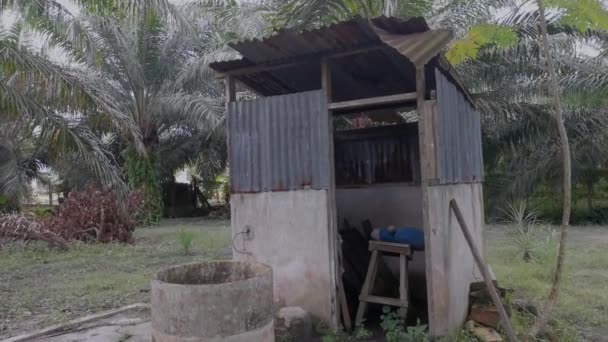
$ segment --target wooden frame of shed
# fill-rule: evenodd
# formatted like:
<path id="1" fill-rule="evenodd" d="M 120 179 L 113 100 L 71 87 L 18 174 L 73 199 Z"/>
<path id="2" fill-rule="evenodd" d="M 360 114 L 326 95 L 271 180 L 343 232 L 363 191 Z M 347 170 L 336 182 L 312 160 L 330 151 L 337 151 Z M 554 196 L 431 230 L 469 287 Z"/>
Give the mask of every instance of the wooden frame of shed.
<path id="1" fill-rule="evenodd" d="M 265 262 L 273 267 L 275 298 L 281 305 L 300 306 L 334 326 L 340 323 L 340 299 L 338 293 L 342 271 L 338 222 L 345 217 L 357 219 L 361 215 L 376 215 L 378 224 L 413 225 L 425 230 L 425 251 L 421 259 L 422 278 L 425 283 L 430 331 L 433 336 L 446 335 L 461 325 L 467 316 L 469 284 L 480 279 L 472 255 L 450 209 L 450 202 L 453 198 L 461 209 L 478 247 L 482 249 L 483 204 L 482 189 L 482 158 L 480 118 L 467 91 L 441 52 L 452 39 L 450 32 L 443 30 L 431 30 L 422 18 L 403 20 L 380 17 L 369 20 L 358 18 L 315 30 L 300 32 L 285 29 L 268 38 L 236 43 L 231 46 L 242 55 L 241 59 L 214 63 L 210 66 L 226 83 L 227 122 L 231 191 L 232 233 L 244 237 L 235 241 L 235 258 Z M 408 174 L 417 175 L 407 184 L 397 183 L 381 186 L 341 188 L 336 186 L 335 130 L 332 126 L 334 117 L 350 113 L 406 106 L 417 110 L 415 135 L 416 158 L 404 157 L 411 167 Z M 260 96 L 255 100 L 237 101 L 238 88 L 248 89 Z"/>

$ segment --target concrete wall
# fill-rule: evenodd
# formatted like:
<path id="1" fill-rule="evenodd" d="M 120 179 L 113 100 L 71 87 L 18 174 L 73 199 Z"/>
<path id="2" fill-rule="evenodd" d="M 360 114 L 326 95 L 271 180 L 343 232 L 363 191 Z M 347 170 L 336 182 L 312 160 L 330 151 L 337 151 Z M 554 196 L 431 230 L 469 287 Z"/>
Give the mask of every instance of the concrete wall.
<path id="1" fill-rule="evenodd" d="M 246 250 L 252 254 L 246 255 L 233 251 L 234 258 L 238 260 L 254 260 L 269 265 L 273 268 L 274 290 L 274 299 L 280 306 L 299 306 L 326 322 L 335 322 L 334 304 L 335 300 L 335 274 L 333 257 L 331 257 L 329 231 L 330 227 L 329 214 L 329 193 L 325 190 L 301 190 L 299 191 L 269 192 L 250 194 L 232 194 L 231 199 L 231 223 L 233 236 L 249 226 L 253 229 L 254 237 L 252 241 L 245 241 Z M 234 241 L 237 248 L 243 248 L 243 239 L 239 237 Z"/>
<path id="2" fill-rule="evenodd" d="M 462 184 L 431 186 L 427 187 L 428 201 L 428 231 L 426 231 L 426 258 L 430 329 L 432 335 L 437 336 L 449 334 L 462 325 L 467 316 L 469 286 L 471 282 L 479 280 L 479 274 L 472 255 L 459 225 L 449 206 L 450 199 L 454 198 L 457 202 L 479 249 L 483 253 L 482 233 L 484 220 L 483 215 L 483 205 L 482 186 L 479 182 L 469 184 Z"/>
<path id="3" fill-rule="evenodd" d="M 383 184 L 356 188 L 336 188 L 336 205 L 338 224 L 340 225 L 345 218 L 353 225 L 360 226 L 361 221 L 369 218 L 374 226 L 385 227 L 389 225 L 414 227 L 422 229 L 422 198 L 420 186 L 404 184 Z"/>
<path id="4" fill-rule="evenodd" d="M 417 185 L 403 184 L 380 184 L 356 188 L 336 188 L 336 206 L 338 223 L 339 227 L 346 218 L 351 225 L 360 227 L 363 220 L 369 219 L 375 227 L 385 227 L 390 225 L 412 227 L 423 230 L 422 198 L 421 187 Z M 424 252 L 415 252 L 409 265 L 410 285 L 410 291 L 412 295 L 422 299 L 426 296 L 425 275 L 425 257 Z M 394 274 L 398 275 L 399 265 L 398 258 L 385 257 L 384 260 Z"/>

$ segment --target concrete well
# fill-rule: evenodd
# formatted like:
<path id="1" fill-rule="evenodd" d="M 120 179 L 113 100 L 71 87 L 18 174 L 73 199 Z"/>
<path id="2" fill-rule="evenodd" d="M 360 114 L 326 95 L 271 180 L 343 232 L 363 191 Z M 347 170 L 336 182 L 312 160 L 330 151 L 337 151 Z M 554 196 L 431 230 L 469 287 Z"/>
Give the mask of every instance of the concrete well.
<path id="1" fill-rule="evenodd" d="M 153 276 L 151 283 L 151 304 L 152 342 L 209 342 L 213 341 L 242 342 L 265 342 L 274 341 L 272 269 L 266 265 L 258 263 L 231 261 L 210 261 L 176 266 L 165 269 Z"/>

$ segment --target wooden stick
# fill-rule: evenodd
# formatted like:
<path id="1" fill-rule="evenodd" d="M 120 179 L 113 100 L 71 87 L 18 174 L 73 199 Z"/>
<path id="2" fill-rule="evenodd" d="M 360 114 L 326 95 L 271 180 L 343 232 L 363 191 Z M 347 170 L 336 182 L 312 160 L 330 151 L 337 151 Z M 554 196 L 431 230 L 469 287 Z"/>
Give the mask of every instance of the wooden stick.
<path id="1" fill-rule="evenodd" d="M 492 300 L 498 311 L 510 341 L 515 342 L 519 341 L 514 331 L 503 304 L 493 283 L 488 269 L 483 260 L 479 251 L 475 245 L 473 238 L 464 219 L 461 211 L 457 204 L 456 200 L 452 199 L 450 202 L 450 207 L 454 213 L 471 251 L 478 266 L 481 271 Z"/>
<path id="2" fill-rule="evenodd" d="M 341 271 L 338 280 L 338 292 L 343 321 L 344 327 L 346 331 L 352 331 L 352 323 L 350 314 L 343 284 Z"/>
<path id="3" fill-rule="evenodd" d="M 417 100 L 417 93 L 404 93 L 394 95 L 366 98 L 346 101 L 329 103 L 328 107 L 332 110 L 342 110 L 355 109 L 368 106 L 381 105 L 387 105 L 396 104 L 413 100 Z"/>
<path id="4" fill-rule="evenodd" d="M 69 329 L 73 328 L 79 325 L 102 319 L 121 313 L 132 310 L 149 310 L 150 308 L 149 304 L 141 303 L 137 303 L 116 309 L 94 314 L 69 321 L 65 323 L 55 325 L 35 331 L 12 337 L 1 341 L 2 342 L 21 342 L 30 341 L 36 339 L 40 339 L 50 334 L 53 334 L 57 332 L 64 332 L 69 333 Z"/>

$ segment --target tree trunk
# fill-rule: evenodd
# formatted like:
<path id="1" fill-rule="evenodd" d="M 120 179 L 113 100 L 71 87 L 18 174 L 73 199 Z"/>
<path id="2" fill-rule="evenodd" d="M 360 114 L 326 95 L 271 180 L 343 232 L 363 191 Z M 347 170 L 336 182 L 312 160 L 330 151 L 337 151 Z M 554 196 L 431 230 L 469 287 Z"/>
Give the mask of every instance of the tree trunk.
<path id="1" fill-rule="evenodd" d="M 49 183 L 48 188 L 49 205 L 49 206 L 53 206 L 53 192 L 51 183 Z"/>
<path id="2" fill-rule="evenodd" d="M 533 337 L 543 330 L 547 323 L 552 310 L 556 303 L 559 293 L 564 264 L 566 243 L 571 209 L 571 161 L 570 148 L 564 121 L 560 99 L 560 95 L 559 84 L 553 60 L 550 51 L 544 5 L 543 0 L 537 0 L 539 11 L 539 22 L 541 30 L 541 40 L 540 44 L 545 60 L 545 71 L 549 78 L 548 93 L 554 113 L 559 135 L 563 169 L 562 172 L 562 218 L 560 230 L 561 230 L 558 256 L 553 282 L 547 299 L 535 323 L 528 334 Z"/>

